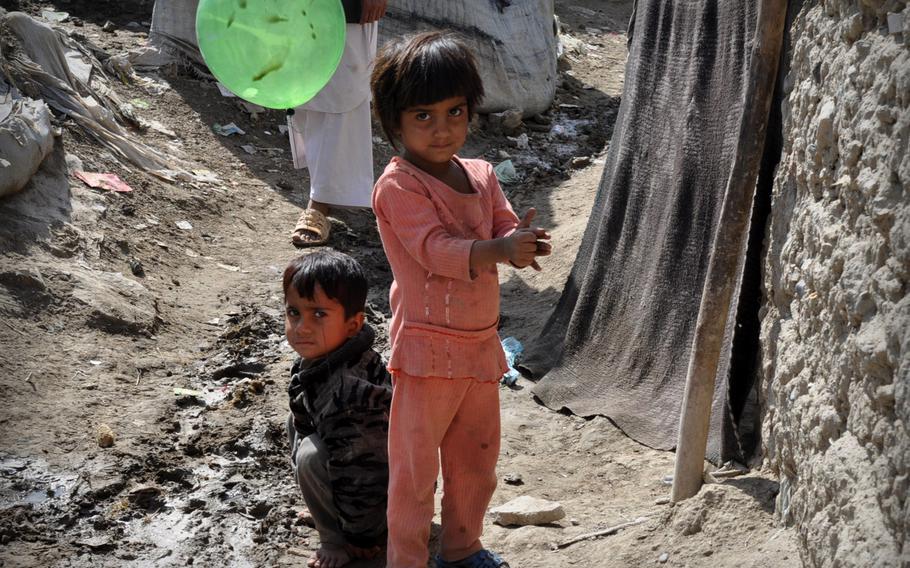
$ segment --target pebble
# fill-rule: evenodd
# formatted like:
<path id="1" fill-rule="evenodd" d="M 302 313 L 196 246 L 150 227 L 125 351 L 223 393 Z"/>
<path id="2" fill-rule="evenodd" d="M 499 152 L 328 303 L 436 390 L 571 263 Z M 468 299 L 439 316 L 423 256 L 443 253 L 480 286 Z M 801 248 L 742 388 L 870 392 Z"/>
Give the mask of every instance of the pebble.
<path id="1" fill-rule="evenodd" d="M 145 276 L 144 265 L 137 259 L 131 259 L 129 264 L 132 274 L 138 277 L 142 277 Z"/>
<path id="2" fill-rule="evenodd" d="M 503 481 L 507 484 L 512 485 L 521 485 L 524 483 L 521 474 L 517 473 L 508 473 L 503 477 Z"/>
<path id="3" fill-rule="evenodd" d="M 665 552 L 659 556 L 657 561 L 662 564 L 666 563 L 668 561 L 669 557 L 669 553 Z"/>
<path id="4" fill-rule="evenodd" d="M 99 446 L 103 448 L 113 447 L 115 440 L 115 435 L 111 428 L 106 424 L 101 423 L 98 428 L 96 438 Z"/>
<path id="5" fill-rule="evenodd" d="M 571 162 L 571 166 L 574 168 L 582 168 L 590 165 L 591 161 L 590 157 L 584 156 L 580 156 L 578 157 L 574 157 Z"/>
<path id="6" fill-rule="evenodd" d="M 502 526 L 516 526 L 541 525 L 555 522 L 565 517 L 565 511 L 560 503 L 528 496 L 522 496 L 490 510 L 494 518 L 494 522 Z"/>

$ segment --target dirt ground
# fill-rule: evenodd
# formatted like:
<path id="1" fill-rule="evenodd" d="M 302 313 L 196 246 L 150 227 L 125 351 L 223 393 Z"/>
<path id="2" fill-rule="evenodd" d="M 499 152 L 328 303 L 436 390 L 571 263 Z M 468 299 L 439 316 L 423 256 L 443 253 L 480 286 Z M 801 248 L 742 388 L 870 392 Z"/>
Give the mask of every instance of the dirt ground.
<path id="1" fill-rule="evenodd" d="M 0 566 L 302 566 L 319 541 L 297 514 L 304 506 L 292 482 L 285 429 L 288 371 L 294 354 L 283 340 L 279 272 L 297 252 L 289 243 L 289 231 L 305 200 L 306 172 L 292 169 L 282 113 L 271 111 L 253 116 L 219 93 L 214 83 L 184 71 L 156 76 L 154 85 L 116 84 L 116 90 L 143 117 L 164 127 L 134 134 L 153 147 L 182 151 L 197 168 L 215 173 L 218 183 L 166 183 L 121 165 L 70 121 L 61 120 L 57 148 L 35 177 L 35 187 L 0 202 L 0 356 L 0 433 Z M 777 482 L 758 471 L 705 487 L 699 495 L 674 507 L 666 503 L 674 454 L 650 449 L 627 438 L 605 418 L 584 419 L 550 411 L 533 401 L 530 382 L 521 379 L 514 388 L 502 387 L 503 444 L 499 467 L 500 481 L 492 506 L 525 494 L 561 502 L 567 517 L 547 526 L 503 527 L 487 522 L 484 544 L 502 553 L 514 568 L 551 567 L 694 566 L 800 566 L 793 533 L 772 520 Z M 619 104 L 631 1 L 557 0 L 567 51 L 560 65 L 561 84 L 551 110 L 521 127 L 529 142 L 525 149 L 481 118 L 463 155 L 499 162 L 510 156 L 523 180 L 504 187 L 516 210 L 537 206 L 539 223 L 552 229 L 555 252 L 539 273 L 502 268 L 502 335 L 530 341 L 557 300 L 585 228 Z M 62 27 L 114 54 L 144 44 L 153 2 L 132 2 L 128 11 L 111 2 L 19 2 L 4 3 L 38 16 L 43 8 L 70 12 Z M 333 217 L 333 246 L 358 258 L 367 267 L 372 283 L 367 316 L 386 348 L 390 273 L 369 211 L 342 211 Z M 90 189 L 65 173 L 76 157 L 85 171 L 114 172 L 135 189 L 126 195 Z M 648 520 L 614 534 L 559 547 L 567 540 L 641 517 Z M 212 124 L 235 122 L 247 134 L 225 138 L 212 132 Z M 379 173 L 393 151 L 376 137 L 376 169 Z M 101 448 L 98 434 L 109 427 L 114 445 Z M 15 225 L 6 221 L 26 210 L 34 212 Z M 202 394 L 174 394 L 179 388 Z M 114 31 L 101 31 L 109 19 Z"/>

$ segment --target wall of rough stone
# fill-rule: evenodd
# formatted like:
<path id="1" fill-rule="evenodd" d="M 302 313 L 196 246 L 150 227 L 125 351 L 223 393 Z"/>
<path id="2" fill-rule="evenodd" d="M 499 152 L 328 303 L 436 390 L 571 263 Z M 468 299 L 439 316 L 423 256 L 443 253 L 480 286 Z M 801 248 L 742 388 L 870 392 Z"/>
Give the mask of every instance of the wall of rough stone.
<path id="1" fill-rule="evenodd" d="M 780 475 L 778 513 L 797 527 L 805 566 L 831 567 L 910 566 L 910 314 L 910 77 L 910 12 L 905 1 L 890 0 L 805 2 L 790 28 L 789 71 L 784 82 L 783 125 L 784 146 L 775 180 L 764 277 L 766 303 L 762 311 L 763 440 L 766 463 Z"/>

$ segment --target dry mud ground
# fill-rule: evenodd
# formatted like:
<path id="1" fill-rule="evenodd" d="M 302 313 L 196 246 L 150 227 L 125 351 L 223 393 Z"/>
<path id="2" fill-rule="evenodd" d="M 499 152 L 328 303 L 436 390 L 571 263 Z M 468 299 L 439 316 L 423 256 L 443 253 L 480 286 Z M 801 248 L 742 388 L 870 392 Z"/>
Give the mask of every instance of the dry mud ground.
<path id="1" fill-rule="evenodd" d="M 302 566 L 318 542 L 314 531 L 296 517 L 303 505 L 292 482 L 285 431 L 287 372 L 293 357 L 282 336 L 279 272 L 296 253 L 287 236 L 303 202 L 306 173 L 292 170 L 286 136 L 278 134 L 282 113 L 248 114 L 207 80 L 182 71 L 157 77 L 157 87 L 117 84 L 116 89 L 146 119 L 159 121 L 171 135 L 152 130 L 134 134 L 159 149 L 178 149 L 220 180 L 210 184 L 165 184 L 120 164 L 69 121 L 61 121 L 57 149 L 25 191 L 0 203 L 0 320 L 2 410 L 0 416 L 0 566 Z M 515 388 L 502 387 L 503 442 L 499 476 L 520 475 L 523 485 L 500 483 L 493 506 L 523 494 L 560 501 L 568 516 L 546 527 L 503 528 L 488 521 L 484 543 L 504 554 L 514 568 L 546 567 L 697 566 L 799 566 L 792 530 L 774 525 L 772 510 L 777 483 L 760 472 L 705 487 L 697 497 L 676 506 L 660 504 L 670 491 L 663 478 L 672 473 L 673 455 L 634 443 L 602 417 L 588 420 L 553 412 L 534 402 L 530 383 L 521 379 Z M 522 126 L 530 145 L 523 149 L 481 119 L 464 154 L 498 162 L 510 155 L 524 179 L 504 188 L 518 211 L 536 205 L 541 224 L 552 228 L 555 250 L 540 273 L 503 268 L 503 335 L 531 340 L 560 294 L 587 221 L 619 103 L 630 2 L 579 0 L 556 3 L 571 48 L 561 66 L 561 88 L 547 116 Z M 34 16 L 44 7 L 69 11 L 72 19 L 59 25 L 114 54 L 144 43 L 152 3 L 77 2 L 16 2 Z M 369 212 L 340 212 L 334 219 L 332 245 L 361 259 L 373 278 L 367 318 L 381 331 L 380 349 L 386 345 L 388 268 Z M 89 189 L 67 174 L 66 157 L 81 159 L 85 171 L 117 172 L 136 191 L 122 195 Z M 615 534 L 557 548 L 565 540 L 641 517 L 648 521 Z M 247 134 L 228 138 L 213 134 L 211 124 L 236 122 Z M 102 423 L 116 436 L 112 447 L 100 448 L 97 436 Z M 390 146 L 376 139 L 377 172 L 391 155 Z M 203 396 L 176 396 L 175 387 L 202 391 Z M 101 31 L 109 19 L 115 31 Z"/>

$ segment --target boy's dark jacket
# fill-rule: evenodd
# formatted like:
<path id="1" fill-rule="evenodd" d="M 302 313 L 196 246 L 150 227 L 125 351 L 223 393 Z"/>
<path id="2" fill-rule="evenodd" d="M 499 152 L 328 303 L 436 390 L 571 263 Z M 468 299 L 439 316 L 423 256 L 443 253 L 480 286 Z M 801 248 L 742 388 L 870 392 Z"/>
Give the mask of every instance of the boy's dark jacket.
<path id="1" fill-rule="evenodd" d="M 313 361 L 297 360 L 292 367 L 292 376 L 288 390 L 296 430 L 302 437 L 315 433 L 322 439 L 330 454 L 327 467 L 334 502 L 340 514 L 339 525 L 348 543 L 365 548 L 384 544 L 386 532 L 386 514 L 388 474 L 387 438 L 391 391 L 391 378 L 380 357 L 372 348 L 375 332 L 365 324 L 360 332 L 326 357 Z"/>

